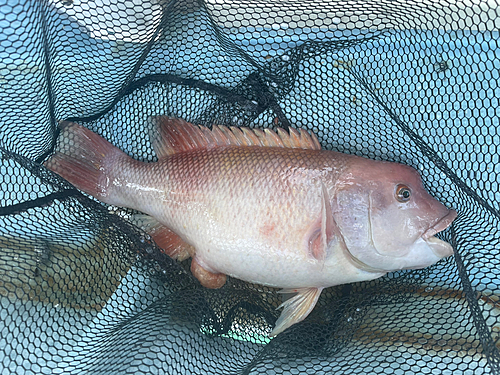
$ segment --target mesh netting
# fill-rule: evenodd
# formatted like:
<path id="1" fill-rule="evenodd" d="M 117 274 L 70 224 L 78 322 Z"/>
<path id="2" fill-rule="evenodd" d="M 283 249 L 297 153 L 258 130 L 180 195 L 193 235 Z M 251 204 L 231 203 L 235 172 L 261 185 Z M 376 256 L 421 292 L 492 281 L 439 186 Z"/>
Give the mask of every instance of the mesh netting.
<path id="1" fill-rule="evenodd" d="M 4 0 L 0 2 L 0 190 L 0 367 L 3 374 L 95 373 L 208 374 L 343 374 L 500 373 L 500 359 L 499 130 L 500 6 L 494 2 L 371 1 L 287 2 L 199 0 L 165 1 Z M 408 164 L 419 170 L 430 193 L 460 213 L 456 222 L 439 236 L 454 246 L 455 254 L 424 270 L 394 272 L 374 281 L 337 286 L 325 290 L 311 316 L 271 340 L 268 335 L 278 317 L 281 298 L 274 289 L 230 279 L 221 290 L 202 288 L 189 272 L 189 261 L 178 263 L 161 253 L 150 237 L 129 222 L 130 211 L 104 205 L 83 194 L 40 164 L 52 153 L 58 139 L 58 121 L 70 119 L 90 128 L 138 160 L 156 161 L 148 136 L 147 119 L 154 115 L 169 115 L 202 125 L 218 124 L 257 127 L 298 127 L 314 131 L 325 149 Z"/>

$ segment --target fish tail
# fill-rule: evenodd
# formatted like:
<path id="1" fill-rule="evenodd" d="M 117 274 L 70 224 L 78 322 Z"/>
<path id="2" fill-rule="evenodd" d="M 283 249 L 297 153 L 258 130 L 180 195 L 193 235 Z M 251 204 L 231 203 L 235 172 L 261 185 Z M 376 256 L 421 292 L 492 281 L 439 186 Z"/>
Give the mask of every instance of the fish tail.
<path id="1" fill-rule="evenodd" d="M 131 158 L 122 151 L 97 134 L 86 128 L 75 123 L 65 121 L 60 124 L 61 132 L 60 141 L 56 153 L 44 163 L 47 168 L 58 174 L 79 189 L 96 198 L 105 203 L 118 205 L 122 202 L 116 202 L 116 198 L 111 191 L 110 181 L 114 181 L 114 173 L 117 162 L 125 161 Z"/>

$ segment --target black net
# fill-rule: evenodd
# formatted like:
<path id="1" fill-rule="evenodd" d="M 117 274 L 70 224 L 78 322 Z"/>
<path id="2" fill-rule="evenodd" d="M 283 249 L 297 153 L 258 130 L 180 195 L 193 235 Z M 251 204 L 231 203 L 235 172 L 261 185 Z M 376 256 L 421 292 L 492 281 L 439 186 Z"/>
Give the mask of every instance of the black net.
<path id="1" fill-rule="evenodd" d="M 376 1 L 287 2 L 198 0 L 164 1 L 0 0 L 0 203 L 0 372 L 22 374 L 109 374 L 132 373 L 165 374 L 453 374 L 500 373 L 499 162 L 500 4 L 489 2 Z M 424 270 L 394 272 L 374 281 L 338 286 L 325 290 L 311 316 L 272 339 L 267 337 L 280 313 L 281 296 L 274 289 L 230 279 L 221 290 L 203 289 L 189 271 L 189 260 L 179 264 L 160 252 L 150 237 L 128 221 L 131 211 L 103 205 L 84 195 L 40 164 L 52 153 L 58 139 L 58 121 L 70 119 L 90 128 L 138 160 L 156 160 L 148 138 L 147 119 L 154 115 L 168 115 L 206 126 L 215 124 L 257 127 L 297 127 L 315 131 L 324 148 L 412 165 L 422 174 L 426 188 L 437 198 L 460 213 L 453 225 L 439 236 L 454 246 L 455 254 Z"/>

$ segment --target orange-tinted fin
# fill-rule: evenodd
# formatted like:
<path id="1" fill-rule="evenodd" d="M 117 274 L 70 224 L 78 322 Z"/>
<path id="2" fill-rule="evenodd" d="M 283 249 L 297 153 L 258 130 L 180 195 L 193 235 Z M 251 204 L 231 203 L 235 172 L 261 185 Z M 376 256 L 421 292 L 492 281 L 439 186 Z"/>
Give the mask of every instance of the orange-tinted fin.
<path id="1" fill-rule="evenodd" d="M 206 270 L 203 266 L 199 264 L 195 257 L 193 259 L 191 265 L 191 272 L 199 281 L 204 287 L 212 289 L 217 289 L 223 286 L 226 282 L 226 274 L 216 273 Z"/>
<path id="2" fill-rule="evenodd" d="M 143 214 L 133 215 L 132 221 L 151 236 L 157 245 L 168 255 L 175 260 L 182 261 L 194 255 L 195 249 L 174 232 L 167 227 L 158 222 L 156 219 L 148 215 Z"/>
<path id="3" fill-rule="evenodd" d="M 314 308 L 323 289 L 322 287 L 318 288 L 312 287 L 310 288 L 286 289 L 282 289 L 279 293 L 287 294 L 294 293 L 295 295 L 281 304 L 278 308 L 284 308 L 281 315 L 277 321 L 275 327 L 270 334 L 270 336 L 274 336 L 282 332 L 289 327 L 305 319 Z"/>
<path id="4" fill-rule="evenodd" d="M 150 118 L 156 130 L 152 137 L 153 148 L 160 159 L 173 154 L 200 149 L 227 145 L 242 146 L 252 146 L 298 148 L 320 150 L 321 146 L 318 140 L 314 134 L 310 134 L 304 130 L 297 130 L 290 127 L 290 134 L 280 128 L 275 132 L 269 129 L 262 130 L 258 129 L 241 128 L 220 126 L 213 126 L 212 131 L 205 127 L 197 126 L 180 119 L 176 119 L 164 116 Z"/>
<path id="5" fill-rule="evenodd" d="M 315 224 L 311 230 L 311 234 L 309 238 L 309 253 L 316 259 L 320 261 L 324 261 L 327 255 L 328 246 L 335 237 L 341 237 L 337 226 L 334 220 L 328 192 L 323 182 L 321 185 L 321 194 L 322 198 L 321 215 L 319 221 Z"/>
<path id="6" fill-rule="evenodd" d="M 56 152 L 43 164 L 49 169 L 63 177 L 79 189 L 95 197 L 104 203 L 122 205 L 120 201 L 115 201 L 117 198 L 110 195 L 108 190 L 109 181 L 113 179 L 114 164 L 116 160 L 127 161 L 132 159 L 119 149 L 97 134 L 82 126 L 72 122 L 63 121 L 59 125 L 61 132 Z"/>

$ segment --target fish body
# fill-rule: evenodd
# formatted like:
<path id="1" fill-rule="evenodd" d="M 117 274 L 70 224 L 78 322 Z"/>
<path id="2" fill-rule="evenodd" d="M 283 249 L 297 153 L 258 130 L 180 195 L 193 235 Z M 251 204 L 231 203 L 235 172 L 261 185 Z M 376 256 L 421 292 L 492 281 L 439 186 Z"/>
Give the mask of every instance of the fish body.
<path id="1" fill-rule="evenodd" d="M 411 268 L 424 268 L 453 253 L 450 245 L 436 238 L 434 234 L 448 227 L 457 215 L 428 194 L 423 187 L 418 173 L 412 168 L 401 164 L 378 161 L 321 149 L 315 137 L 292 129 L 291 133 L 217 127 L 211 131 L 180 120 L 160 117 L 153 119 L 157 129 L 152 141 L 159 160 L 154 163 L 142 163 L 131 158 L 88 129 L 72 123 L 63 123 L 61 147 L 45 165 L 79 188 L 106 203 L 138 210 L 147 215 L 144 226 L 167 253 L 178 259 L 193 257 L 191 270 L 204 286 L 214 288 L 222 286 L 227 275 L 254 283 L 280 288 L 296 295 L 283 304 L 284 310 L 272 334 L 276 334 L 306 317 L 313 308 L 323 288 L 353 282 L 374 279 L 392 271 Z"/>

